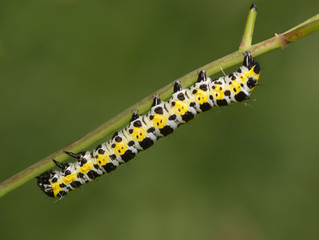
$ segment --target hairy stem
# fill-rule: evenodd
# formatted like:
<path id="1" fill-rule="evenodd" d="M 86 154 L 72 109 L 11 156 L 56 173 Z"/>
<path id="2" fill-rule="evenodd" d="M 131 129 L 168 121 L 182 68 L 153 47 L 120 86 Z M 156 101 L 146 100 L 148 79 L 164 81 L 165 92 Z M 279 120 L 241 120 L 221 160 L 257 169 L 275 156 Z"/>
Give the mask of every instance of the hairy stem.
<path id="1" fill-rule="evenodd" d="M 169 84 L 146 97 L 137 103 L 133 105 L 118 115 L 103 124 L 83 137 L 55 152 L 10 178 L 0 184 L 0 197 L 17 188 L 33 178 L 39 175 L 53 166 L 52 158 L 60 162 L 65 160 L 69 157 L 63 152 L 66 150 L 73 152 L 78 152 L 86 148 L 95 142 L 100 140 L 123 125 L 128 122 L 134 109 L 138 109 L 140 113 L 149 109 L 151 105 L 152 99 L 154 94 L 160 94 L 163 100 L 168 99 L 172 93 L 172 84 Z M 219 59 L 205 65 L 193 71 L 178 79 L 184 87 L 190 87 L 196 80 L 198 70 L 205 69 L 209 75 L 219 72 L 221 68 L 225 69 L 241 62 L 243 58 L 243 51 L 250 51 L 253 56 L 257 56 L 278 48 L 282 48 L 287 46 L 292 42 L 297 40 L 315 31 L 319 30 L 319 14 L 291 29 L 281 34 L 277 34 L 273 37 L 257 44 L 250 46 L 256 11 L 254 10 L 250 10 L 251 17 L 248 17 L 247 23 L 250 26 L 246 26 L 243 40 L 245 44 L 244 46 L 241 45 L 239 50 Z"/>

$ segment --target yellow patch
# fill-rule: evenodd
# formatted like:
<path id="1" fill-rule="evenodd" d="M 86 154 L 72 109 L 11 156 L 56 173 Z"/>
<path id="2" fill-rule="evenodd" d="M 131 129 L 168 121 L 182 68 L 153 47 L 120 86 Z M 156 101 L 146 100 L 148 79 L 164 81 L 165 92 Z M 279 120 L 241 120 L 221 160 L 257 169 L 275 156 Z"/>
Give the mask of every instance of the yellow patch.
<path id="1" fill-rule="evenodd" d="M 200 104 L 202 104 L 208 101 L 209 95 L 209 93 L 204 91 L 200 89 L 197 89 L 197 92 L 193 95 L 195 95 L 195 101 Z"/>
<path id="2" fill-rule="evenodd" d="M 236 94 L 240 92 L 241 88 L 241 87 L 238 81 L 236 80 L 232 81 L 229 85 L 230 85 L 230 90 L 231 92 Z"/>
<path id="3" fill-rule="evenodd" d="M 80 172 L 84 174 L 85 174 L 93 168 L 93 165 L 87 162 L 88 163 L 86 163 L 81 167 L 79 169 Z"/>
<path id="4" fill-rule="evenodd" d="M 63 183 L 68 184 L 76 180 L 77 179 L 76 174 L 70 174 L 66 176 L 62 179 L 62 181 Z"/>
<path id="5" fill-rule="evenodd" d="M 214 99 L 218 100 L 223 99 L 224 95 L 224 94 L 223 90 L 219 89 L 221 88 L 217 86 L 219 85 L 214 85 L 216 86 L 215 89 L 212 90 L 212 95 L 214 98 Z"/>
<path id="6" fill-rule="evenodd" d="M 53 190 L 54 196 L 56 197 L 59 192 L 63 190 L 62 189 L 60 186 L 61 183 L 59 182 L 54 182 L 56 183 L 51 183 L 51 187 Z"/>
<path id="7" fill-rule="evenodd" d="M 184 115 L 187 111 L 188 110 L 188 106 L 189 104 L 179 100 L 176 100 L 175 102 L 174 109 L 175 113 L 180 115 Z"/>
<path id="8" fill-rule="evenodd" d="M 123 142 L 116 142 L 115 144 L 114 151 L 115 149 L 115 154 L 120 155 L 124 154 L 127 148 L 127 144 Z"/>
<path id="9" fill-rule="evenodd" d="M 154 127 L 158 128 L 162 128 L 166 125 L 167 121 L 167 118 L 163 115 L 158 114 L 154 114 L 153 123 Z"/>
<path id="10" fill-rule="evenodd" d="M 244 84 L 246 83 L 248 79 L 246 73 L 248 73 L 248 71 L 244 72 L 241 76 L 240 74 L 239 81 Z"/>
<path id="11" fill-rule="evenodd" d="M 141 141 L 146 137 L 146 133 L 145 129 L 141 128 L 134 127 L 133 129 L 133 133 L 131 135 L 133 139 L 133 140 L 137 141 Z"/>
<path id="12" fill-rule="evenodd" d="M 255 66 L 253 67 L 248 71 L 245 71 L 243 74 L 247 77 L 255 77 L 258 81 L 259 79 L 260 73 L 258 74 L 257 75 L 254 71 Z"/>
<path id="13" fill-rule="evenodd" d="M 109 162 L 109 158 L 108 155 L 104 154 L 98 154 L 98 158 L 96 160 L 100 166 L 104 166 L 105 165 Z"/>

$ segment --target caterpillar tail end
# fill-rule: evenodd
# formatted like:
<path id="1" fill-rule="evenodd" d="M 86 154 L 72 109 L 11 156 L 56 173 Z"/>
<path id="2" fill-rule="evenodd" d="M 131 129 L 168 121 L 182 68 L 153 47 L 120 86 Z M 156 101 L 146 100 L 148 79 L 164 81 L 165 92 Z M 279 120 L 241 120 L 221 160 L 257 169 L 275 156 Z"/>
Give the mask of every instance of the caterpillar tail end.
<path id="1" fill-rule="evenodd" d="M 244 52 L 244 58 L 243 65 L 249 69 L 249 70 L 253 68 L 254 68 L 254 72 L 257 74 L 261 73 L 260 72 L 260 66 L 258 62 L 252 57 L 250 52 L 248 51 L 246 52 Z"/>

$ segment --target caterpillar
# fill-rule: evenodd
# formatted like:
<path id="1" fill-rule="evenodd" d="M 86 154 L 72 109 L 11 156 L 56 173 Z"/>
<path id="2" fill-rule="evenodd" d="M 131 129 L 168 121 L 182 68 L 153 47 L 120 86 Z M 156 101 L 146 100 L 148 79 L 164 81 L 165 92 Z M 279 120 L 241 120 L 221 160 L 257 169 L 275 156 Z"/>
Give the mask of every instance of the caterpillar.
<path id="1" fill-rule="evenodd" d="M 91 152 L 87 151 L 78 153 L 64 152 L 77 160 L 76 162 L 62 163 L 53 160 L 56 166 L 62 170 L 50 170 L 37 177 L 37 183 L 41 190 L 49 196 L 56 198 L 61 198 L 71 191 L 88 182 L 92 181 L 103 174 L 108 173 L 114 170 L 120 165 L 134 158 L 137 153 L 150 147 L 160 138 L 169 135 L 179 126 L 193 119 L 196 114 L 206 111 L 215 106 L 226 106 L 233 102 L 240 102 L 248 99 L 258 82 L 260 73 L 260 66 L 257 61 L 253 58 L 249 52 L 245 52 L 242 66 L 235 72 L 226 76 L 213 80 L 206 76 L 206 70 L 199 71 L 198 78 L 195 84 L 187 89 L 183 89 L 179 81 L 174 82 L 172 97 L 167 101 L 161 101 L 159 95 L 154 96 L 153 103 L 148 113 L 144 115 L 140 116 L 136 110 L 133 111 L 132 117 L 128 125 L 120 131 L 114 133 L 113 137 L 108 141 L 98 146 Z"/>

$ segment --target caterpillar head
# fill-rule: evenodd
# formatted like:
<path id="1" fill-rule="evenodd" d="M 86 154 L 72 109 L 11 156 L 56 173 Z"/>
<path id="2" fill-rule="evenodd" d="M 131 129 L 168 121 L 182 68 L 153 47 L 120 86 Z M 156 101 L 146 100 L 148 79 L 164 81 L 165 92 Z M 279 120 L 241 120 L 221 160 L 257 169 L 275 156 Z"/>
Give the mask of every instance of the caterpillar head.
<path id="1" fill-rule="evenodd" d="M 54 177 L 55 174 L 54 171 L 49 171 L 47 172 L 46 172 L 41 175 L 36 177 L 38 181 L 37 182 L 38 185 L 44 193 L 51 197 L 55 197 L 54 194 L 53 189 L 52 189 L 50 180 Z"/>

